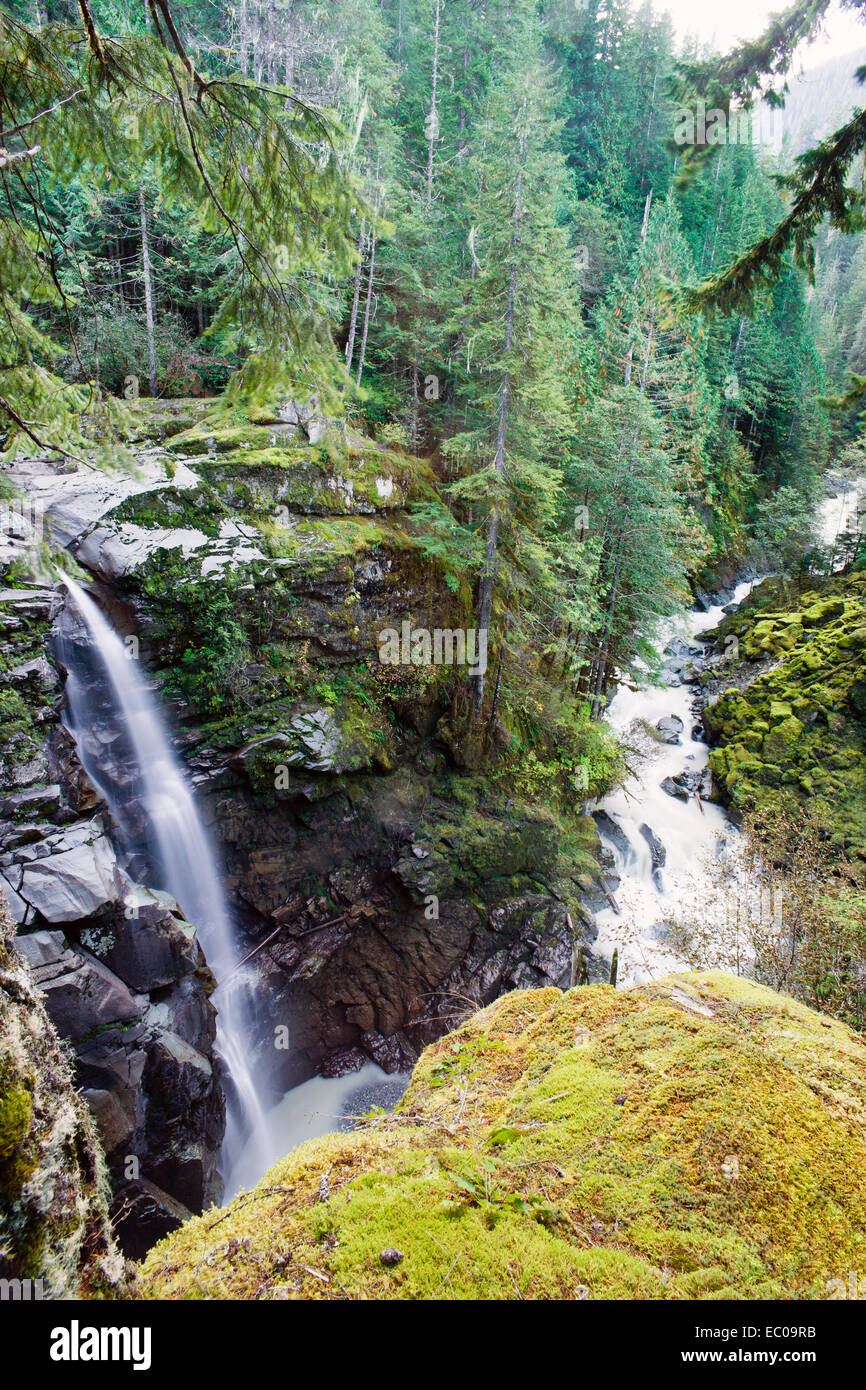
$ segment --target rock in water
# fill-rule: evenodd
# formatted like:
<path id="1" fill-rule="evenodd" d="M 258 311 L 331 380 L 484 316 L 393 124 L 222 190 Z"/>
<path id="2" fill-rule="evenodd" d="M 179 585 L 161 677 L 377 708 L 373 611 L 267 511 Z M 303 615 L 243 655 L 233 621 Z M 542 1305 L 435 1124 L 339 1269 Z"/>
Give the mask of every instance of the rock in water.
<path id="1" fill-rule="evenodd" d="M 664 742 L 671 744 L 679 744 L 682 731 L 684 727 L 683 721 L 678 716 L 672 715 L 658 719 L 656 726 Z"/>
<path id="2" fill-rule="evenodd" d="M 666 848 L 652 829 L 645 823 L 639 827 L 641 834 L 648 844 L 650 848 L 653 871 L 663 867 L 666 861 Z"/>
<path id="3" fill-rule="evenodd" d="M 866 1045 L 852 1030 L 770 990 L 721 972 L 684 974 L 622 992 L 597 984 L 562 993 L 552 988 L 511 993 L 482 1010 L 422 1054 L 400 1110 L 414 1118 L 381 1117 L 374 1128 L 308 1141 L 275 1166 L 253 1196 L 246 1194 L 220 1214 L 195 1218 L 155 1247 L 140 1270 L 143 1297 L 283 1298 L 640 1299 L 824 1299 L 859 1266 L 866 1240 Z M 316 1197 L 323 1170 L 336 1177 L 327 1211 L 339 1239 L 322 1241 L 322 1209 Z M 381 1260 L 394 1247 L 405 1257 L 391 1272 Z"/>

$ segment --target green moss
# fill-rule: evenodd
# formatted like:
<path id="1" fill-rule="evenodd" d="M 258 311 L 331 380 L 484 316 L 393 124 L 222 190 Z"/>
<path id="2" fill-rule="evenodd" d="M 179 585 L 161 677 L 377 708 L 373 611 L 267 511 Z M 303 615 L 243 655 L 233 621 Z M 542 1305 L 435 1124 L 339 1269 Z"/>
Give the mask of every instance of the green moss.
<path id="1" fill-rule="evenodd" d="M 308 1142 L 274 1167 L 253 1192 L 242 1194 L 225 1210 L 196 1218 L 155 1247 L 142 1268 L 138 1289 L 143 1297 L 290 1298 L 818 1298 L 863 1257 L 866 1222 L 866 1048 L 850 1030 L 762 987 L 719 973 L 681 976 L 624 993 L 599 985 L 562 994 L 552 989 L 509 994 L 424 1052 L 396 1114 L 369 1121 L 362 1131 Z M 393 1269 L 382 1266 L 380 1252 L 393 1246 L 404 1255 Z M 320 1201 L 323 1174 L 332 1195 Z"/>
<path id="2" fill-rule="evenodd" d="M 29 1131 L 32 1109 L 29 1093 L 22 1089 L 6 1085 L 0 1079 L 0 1161 L 9 1159 L 16 1148 L 22 1144 Z"/>
<path id="3" fill-rule="evenodd" d="M 761 671 L 741 690 L 727 692 L 704 712 L 707 725 L 716 744 L 710 760 L 723 797 L 741 812 L 763 805 L 784 788 L 802 799 L 822 798 L 838 844 L 866 858 L 866 722 L 864 704 L 858 693 L 862 679 L 861 638 L 866 591 L 866 577 L 861 573 L 810 582 L 788 600 L 789 610 L 780 607 L 780 592 L 773 582 L 760 586 L 746 607 L 720 627 L 720 639 L 736 633 L 743 656 L 738 674 L 749 677 L 749 661 L 764 660 L 769 653 L 777 659 L 771 669 Z M 785 642 L 775 640 L 783 631 Z"/>
<path id="4" fill-rule="evenodd" d="M 0 1277 L 41 1278 L 53 1298 L 98 1296 L 121 1288 L 122 1263 L 115 1249 L 108 1216 L 108 1193 L 105 1167 L 88 1110 L 74 1088 L 71 1064 L 48 1018 L 27 966 L 13 949 L 14 931 L 4 900 L 0 896 Z"/>

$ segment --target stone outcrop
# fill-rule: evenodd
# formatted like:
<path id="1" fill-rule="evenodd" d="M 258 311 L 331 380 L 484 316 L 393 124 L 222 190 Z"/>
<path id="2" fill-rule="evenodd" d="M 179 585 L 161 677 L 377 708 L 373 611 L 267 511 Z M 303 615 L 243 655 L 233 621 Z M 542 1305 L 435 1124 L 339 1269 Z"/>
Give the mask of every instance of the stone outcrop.
<path id="1" fill-rule="evenodd" d="M 25 957 L 15 950 L 14 926 L 0 894 L 0 1278 L 27 1281 L 19 1290 L 23 1298 L 101 1297 L 123 1290 L 124 1264 L 117 1251 L 109 1218 L 109 1183 L 92 1116 L 75 1088 L 73 1071 Z"/>
<path id="2" fill-rule="evenodd" d="M 795 1300 L 844 1296 L 866 1242 L 866 1055 L 862 1038 L 842 1024 L 744 979 L 718 972 L 680 975 L 622 992 L 606 986 L 514 992 L 485 1008 L 424 1052 L 395 1114 L 370 1119 L 353 1131 L 307 1142 L 274 1167 L 256 1188 L 219 1214 L 197 1218 L 153 1248 L 140 1272 L 137 1289 L 146 1298 L 336 1299 Z"/>

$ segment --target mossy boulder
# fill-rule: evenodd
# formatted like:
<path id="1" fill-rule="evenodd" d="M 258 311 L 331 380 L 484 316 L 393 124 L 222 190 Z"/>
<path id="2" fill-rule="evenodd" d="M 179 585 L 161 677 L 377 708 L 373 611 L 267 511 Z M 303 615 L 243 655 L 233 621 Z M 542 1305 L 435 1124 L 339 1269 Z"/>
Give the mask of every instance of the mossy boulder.
<path id="1" fill-rule="evenodd" d="M 716 745 L 710 759 L 721 798 L 742 813 L 773 800 L 783 788 L 804 801 L 818 798 L 837 845 L 866 859 L 866 704 L 862 691 L 862 642 L 866 604 L 866 573 L 810 579 L 786 597 L 772 580 L 758 587 L 743 608 L 720 626 L 717 645 L 719 651 L 735 633 L 742 658 L 726 675 L 737 683 L 704 709 L 704 723 L 710 738 Z M 785 643 L 773 642 L 773 663 L 768 667 L 766 635 L 785 633 Z"/>
<path id="2" fill-rule="evenodd" d="M 100 1297 L 122 1292 L 124 1267 L 113 1240 L 108 1212 L 108 1182 L 103 1158 L 88 1109 L 74 1088 L 71 1064 L 50 1020 L 27 965 L 14 949 L 14 928 L 3 898 L 0 894 L 0 1277 L 41 1280 L 43 1296 L 57 1298 Z"/>
<path id="3" fill-rule="evenodd" d="M 424 1051 L 396 1114 L 369 1119 L 360 1130 L 307 1142 L 274 1167 L 251 1193 L 189 1222 L 154 1248 L 139 1271 L 138 1294 L 148 1298 L 386 1299 L 790 1299 L 827 1297 L 830 1282 L 861 1266 L 866 1240 L 866 1047 L 850 1029 L 751 982 L 717 972 L 684 975 L 622 993 L 606 986 L 512 992 Z"/>

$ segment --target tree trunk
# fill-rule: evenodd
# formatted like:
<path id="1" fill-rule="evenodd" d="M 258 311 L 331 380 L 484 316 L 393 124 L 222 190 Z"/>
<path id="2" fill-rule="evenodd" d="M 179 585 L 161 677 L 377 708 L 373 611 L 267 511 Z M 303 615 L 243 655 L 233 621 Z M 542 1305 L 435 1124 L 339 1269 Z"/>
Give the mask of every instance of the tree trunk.
<path id="1" fill-rule="evenodd" d="M 494 473 L 498 483 L 504 476 L 504 462 L 511 383 L 508 359 L 512 346 L 517 273 L 516 256 L 522 207 L 522 177 L 525 154 L 525 132 L 523 126 L 527 101 L 524 97 L 521 115 L 520 155 L 515 188 L 515 199 L 511 242 L 512 254 L 506 317 L 505 352 L 506 365 L 502 375 L 499 397 L 499 413 L 494 461 Z M 499 530 L 498 499 L 492 499 L 488 524 L 484 567 L 479 588 L 479 642 L 483 632 L 488 654 L 490 649 L 489 637 Z M 480 713 L 485 693 L 485 671 L 479 671 L 475 678 L 473 704 L 476 719 Z"/>
<path id="2" fill-rule="evenodd" d="M 276 0 L 268 0 L 267 13 L 267 39 L 266 66 L 268 83 L 272 85 L 277 82 L 277 37 L 278 21 Z"/>
<path id="3" fill-rule="evenodd" d="M 244 77 L 248 76 L 249 66 L 249 19 L 248 0 L 240 0 L 238 26 L 239 24 L 239 62 L 240 72 Z"/>
<path id="4" fill-rule="evenodd" d="M 372 293 L 375 265 L 377 239 L 375 225 L 371 233 L 369 268 L 368 273 L 364 319 L 356 381 L 356 385 L 360 386 L 361 382 L 366 350 L 371 310 Z"/>
<path id="5" fill-rule="evenodd" d="M 366 223 L 362 221 L 359 237 L 358 248 L 358 259 L 355 276 L 353 298 L 349 329 L 345 352 L 345 362 L 347 370 L 351 371 L 357 322 L 366 237 Z"/>
<path id="6" fill-rule="evenodd" d="M 295 35 L 294 12 L 294 0 L 288 0 L 285 25 L 284 66 L 285 82 L 286 87 L 293 87 L 295 79 Z"/>
<path id="7" fill-rule="evenodd" d="M 149 367 L 149 387 L 151 396 L 155 396 L 157 388 L 157 371 L 155 338 L 152 276 L 147 219 L 147 212 L 144 188 L 139 185 L 139 200 L 143 274 Z"/>
<path id="8" fill-rule="evenodd" d="M 437 89 L 438 73 L 440 18 L 440 0 L 435 0 L 434 50 L 433 57 L 431 103 L 428 118 L 428 150 L 426 184 L 426 207 L 429 211 L 432 202 L 433 186 L 433 165 L 435 141 L 438 135 Z"/>

